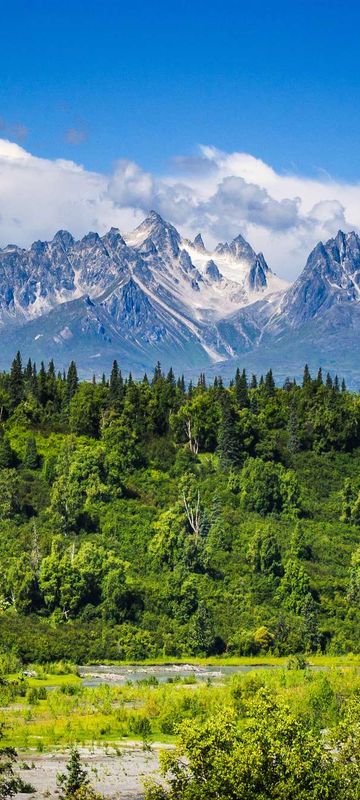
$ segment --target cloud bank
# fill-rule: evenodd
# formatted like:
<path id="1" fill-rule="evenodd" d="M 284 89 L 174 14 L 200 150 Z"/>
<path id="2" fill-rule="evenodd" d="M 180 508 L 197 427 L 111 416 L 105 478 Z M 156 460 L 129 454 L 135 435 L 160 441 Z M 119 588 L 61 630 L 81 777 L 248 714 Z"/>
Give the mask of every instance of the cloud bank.
<path id="1" fill-rule="evenodd" d="M 326 240 L 340 229 L 360 231 L 360 184 L 351 184 L 333 180 L 326 174 L 315 179 L 289 173 L 279 174 L 270 166 L 249 154 L 223 152 L 213 147 L 201 146 L 195 157 L 175 157 L 167 175 L 158 176 L 147 172 L 135 163 L 122 159 L 117 162 L 111 175 L 92 172 L 73 161 L 59 159 L 51 160 L 35 157 L 15 143 L 0 138 L 0 247 L 12 242 L 27 247 L 33 240 L 52 238 L 58 228 L 65 228 L 80 237 L 90 230 L 96 230 L 102 234 L 113 225 L 126 232 L 139 223 L 150 209 L 154 209 L 171 222 L 186 236 L 193 237 L 200 229 L 206 244 L 210 246 L 242 233 L 257 251 L 262 250 L 270 266 L 281 276 L 292 280 L 303 267 L 308 253 L 319 240 Z"/>

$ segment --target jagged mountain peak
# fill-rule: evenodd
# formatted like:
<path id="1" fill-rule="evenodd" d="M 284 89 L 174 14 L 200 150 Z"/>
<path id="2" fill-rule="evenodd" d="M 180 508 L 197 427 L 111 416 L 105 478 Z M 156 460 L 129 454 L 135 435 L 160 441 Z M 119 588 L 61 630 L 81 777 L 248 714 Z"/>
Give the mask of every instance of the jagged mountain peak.
<path id="1" fill-rule="evenodd" d="M 126 243 L 119 229 L 115 227 L 111 227 L 107 233 L 102 237 L 103 242 L 108 245 L 113 249 L 117 249 L 120 247 L 126 246 Z"/>
<path id="2" fill-rule="evenodd" d="M 252 261 L 256 258 L 256 254 L 254 250 L 241 234 L 238 234 L 231 242 L 219 243 L 214 250 L 221 255 L 226 255 L 234 258 L 239 261 Z"/>
<path id="3" fill-rule="evenodd" d="M 206 252 L 206 250 L 201 233 L 199 232 L 195 237 L 193 243 L 192 243 L 195 248 L 201 252 Z"/>
<path id="4" fill-rule="evenodd" d="M 336 307 L 338 313 L 341 308 L 350 307 L 350 304 L 360 304 L 360 236 L 354 231 L 346 233 L 340 230 L 336 235 L 325 242 L 318 242 L 310 254 L 303 270 L 295 282 L 284 295 L 279 313 L 273 324 L 277 326 L 289 325 L 297 328 L 327 314 L 332 309 Z"/>
<path id="5" fill-rule="evenodd" d="M 82 245 L 83 244 L 92 246 L 97 244 L 102 241 L 98 233 L 93 231 L 89 231 L 81 240 Z"/>
<path id="6" fill-rule="evenodd" d="M 223 277 L 220 272 L 217 265 L 216 264 L 211 258 L 207 263 L 205 269 L 205 274 L 211 279 L 216 282 L 219 282 L 222 278 Z"/>
<path id="7" fill-rule="evenodd" d="M 181 237 L 175 227 L 170 223 L 166 221 L 155 211 L 151 211 L 145 219 L 132 233 L 125 235 L 125 239 L 128 246 L 134 247 L 139 249 L 145 245 L 146 250 L 152 247 L 147 242 L 149 238 L 160 254 L 165 254 L 177 257 L 179 254 Z"/>
<path id="8" fill-rule="evenodd" d="M 61 229 L 56 232 L 53 238 L 52 243 L 59 243 L 66 250 L 74 245 L 75 240 L 70 232 L 66 230 Z"/>

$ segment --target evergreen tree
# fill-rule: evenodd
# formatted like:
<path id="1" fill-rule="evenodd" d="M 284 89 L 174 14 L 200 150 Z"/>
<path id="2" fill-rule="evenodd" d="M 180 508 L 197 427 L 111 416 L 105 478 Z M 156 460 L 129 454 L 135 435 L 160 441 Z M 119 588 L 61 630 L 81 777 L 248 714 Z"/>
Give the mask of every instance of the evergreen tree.
<path id="1" fill-rule="evenodd" d="M 22 367 L 22 361 L 20 352 L 18 351 L 15 358 L 12 363 L 9 379 L 9 393 L 12 406 L 15 407 L 20 403 L 24 395 L 24 379 Z"/>
<path id="2" fill-rule="evenodd" d="M 326 384 L 325 384 L 327 389 L 332 389 L 333 387 L 333 382 L 331 376 L 329 372 L 327 372 L 326 379 Z"/>
<path id="3" fill-rule="evenodd" d="M 33 364 L 32 370 L 32 374 L 30 386 L 31 393 L 32 393 L 34 397 L 37 397 L 38 393 L 38 382 L 37 367 L 35 361 Z"/>
<path id="4" fill-rule="evenodd" d="M 323 385 L 323 380 L 322 369 L 320 366 L 317 374 L 316 383 L 317 387 L 319 387 Z"/>
<path id="5" fill-rule="evenodd" d="M 235 392 L 236 400 L 240 408 L 245 408 L 249 407 L 249 399 L 247 378 L 245 369 L 244 368 L 241 374 L 239 368 L 237 368 L 235 379 Z"/>
<path id="6" fill-rule="evenodd" d="M 26 366 L 24 372 L 24 378 L 27 383 L 30 384 L 32 377 L 32 363 L 31 358 L 29 358 Z"/>
<path id="7" fill-rule="evenodd" d="M 265 386 L 266 392 L 269 397 L 274 395 L 275 391 L 275 382 L 273 376 L 272 369 L 270 369 L 267 373 L 265 377 Z"/>
<path id="8" fill-rule="evenodd" d="M 250 389 L 256 389 L 258 384 L 257 379 L 257 378 L 256 374 L 252 374 L 252 376 L 250 384 Z"/>
<path id="9" fill-rule="evenodd" d="M 53 359 L 51 359 L 48 365 L 48 378 L 51 380 L 49 381 L 54 381 L 56 380 L 55 367 Z"/>
<path id="10" fill-rule="evenodd" d="M 341 387 L 341 392 L 344 393 L 346 392 L 346 385 L 344 377 L 342 380 Z"/>
<path id="11" fill-rule="evenodd" d="M 39 462 L 39 457 L 36 445 L 36 441 L 34 436 L 30 436 L 27 441 L 25 453 L 23 461 L 23 466 L 29 469 L 34 470 L 38 468 Z"/>
<path id="12" fill-rule="evenodd" d="M 184 375 L 182 375 L 180 376 L 182 377 L 178 378 L 177 385 L 178 390 L 183 394 L 185 394 L 186 389 Z"/>
<path id="13" fill-rule="evenodd" d="M 74 361 L 72 360 L 69 367 L 67 375 L 67 383 L 68 397 L 70 401 L 75 393 L 77 389 L 78 385 L 78 378 L 76 365 Z"/>
<path id="14" fill-rule="evenodd" d="M 8 436 L 6 434 L 0 438 L 0 469 L 7 469 L 16 466 L 16 455 L 12 449 L 10 443 Z"/>
<path id="15" fill-rule="evenodd" d="M 303 379 L 303 383 L 302 381 L 303 388 L 308 387 L 311 383 L 311 377 L 308 365 L 307 363 L 304 368 Z"/>
<path id="16" fill-rule="evenodd" d="M 109 386 L 109 399 L 110 405 L 114 406 L 118 405 L 121 401 L 123 396 L 123 379 L 121 373 L 119 369 L 117 360 L 114 360 L 113 363 L 110 377 Z"/>
<path id="17" fill-rule="evenodd" d="M 176 384 L 174 373 L 172 368 L 171 366 L 166 377 L 166 381 L 171 387 L 175 388 Z"/>
<path id="18" fill-rule="evenodd" d="M 158 381 L 164 380 L 163 379 L 163 375 L 160 362 L 158 361 L 154 370 L 153 381 L 152 379 L 152 384 L 154 384 Z M 129 377 L 130 379 L 130 374 Z"/>
<path id="19" fill-rule="evenodd" d="M 48 398 L 47 387 L 47 377 L 44 363 L 42 360 L 41 364 L 37 384 L 37 396 L 39 401 L 41 405 L 45 406 Z"/>
<path id="20" fill-rule="evenodd" d="M 238 434 L 236 428 L 236 417 L 228 395 L 223 397 L 221 418 L 218 435 L 218 451 L 221 461 L 225 467 L 235 466 L 241 464 L 241 457 Z"/>
<path id="21" fill-rule="evenodd" d="M 340 389 L 339 384 L 339 380 L 337 375 L 336 373 L 334 380 L 334 390 L 336 393 L 339 392 Z"/>

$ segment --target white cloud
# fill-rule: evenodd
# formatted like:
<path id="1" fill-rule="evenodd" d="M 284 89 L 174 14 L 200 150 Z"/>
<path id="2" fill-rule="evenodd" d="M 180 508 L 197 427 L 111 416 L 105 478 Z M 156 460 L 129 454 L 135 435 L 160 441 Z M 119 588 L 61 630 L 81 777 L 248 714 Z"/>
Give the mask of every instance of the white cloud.
<path id="1" fill-rule="evenodd" d="M 44 159 L 33 156 L 17 144 L 0 138 L 0 246 L 12 241 L 27 247 L 35 238 L 51 238 L 58 228 L 67 228 L 77 237 L 91 229 L 104 233 L 112 224 L 125 231 L 133 228 L 152 207 L 179 228 L 184 235 L 192 236 L 201 229 L 205 240 L 210 245 L 241 233 L 247 237 L 256 250 L 262 250 L 270 265 L 281 275 L 291 279 L 301 270 L 309 252 L 318 240 L 330 238 L 340 228 L 347 230 L 360 228 L 360 184 L 351 184 L 333 180 L 326 175 L 313 179 L 290 173 L 280 175 L 272 167 L 248 154 L 222 152 L 213 147 L 203 146 L 195 157 L 175 157 L 172 170 L 167 175 L 160 177 L 145 171 L 129 160 L 118 160 L 111 176 L 86 170 L 74 161 Z"/>

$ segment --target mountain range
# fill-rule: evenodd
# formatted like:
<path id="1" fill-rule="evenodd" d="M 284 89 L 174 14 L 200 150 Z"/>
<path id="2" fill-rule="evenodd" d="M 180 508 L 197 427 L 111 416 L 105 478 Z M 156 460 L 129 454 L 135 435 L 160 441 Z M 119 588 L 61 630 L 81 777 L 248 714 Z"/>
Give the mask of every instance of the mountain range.
<path id="1" fill-rule="evenodd" d="M 314 370 L 320 365 L 345 376 L 349 384 L 355 386 L 360 379 L 356 340 L 360 331 L 360 237 L 354 232 L 338 234 L 327 242 L 316 245 L 298 279 L 291 285 L 274 274 L 261 253 L 257 253 L 240 234 L 231 242 L 219 243 L 213 251 L 207 251 L 200 232 L 193 241 L 182 237 L 174 227 L 153 210 L 131 234 L 123 234 L 113 227 L 103 237 L 92 231 L 77 242 L 68 231 L 58 231 L 51 242 L 35 241 L 28 250 L 10 244 L 0 250 L 0 368 L 7 368 L 16 350 L 38 362 L 53 358 L 59 368 L 66 367 L 74 357 L 83 376 L 106 372 L 116 357 L 123 370 L 139 374 L 151 371 L 157 360 L 192 377 L 201 370 L 210 374 L 232 375 L 238 364 L 258 373 L 272 366 L 278 378 L 300 375 L 306 360 Z"/>

